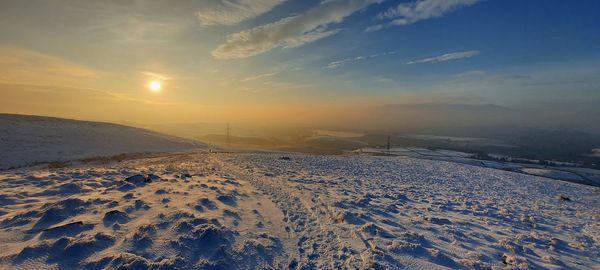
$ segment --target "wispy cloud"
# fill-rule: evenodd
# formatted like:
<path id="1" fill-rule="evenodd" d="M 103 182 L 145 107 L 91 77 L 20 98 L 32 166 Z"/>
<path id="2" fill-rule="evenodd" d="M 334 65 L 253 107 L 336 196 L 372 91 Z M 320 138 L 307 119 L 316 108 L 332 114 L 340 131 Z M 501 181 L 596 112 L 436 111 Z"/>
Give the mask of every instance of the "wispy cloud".
<path id="1" fill-rule="evenodd" d="M 104 5 L 99 2 L 95 5 L 91 6 L 84 10 L 78 10 L 85 19 L 74 24 L 71 29 L 75 30 L 80 27 L 84 35 L 89 37 L 117 43 L 144 44 L 151 44 L 155 45 L 162 44 L 171 40 L 177 35 L 186 29 L 186 22 L 183 16 L 162 16 L 155 13 L 140 13 L 138 8 L 142 8 L 150 10 L 168 8 L 159 4 L 156 8 L 147 6 L 150 1 L 143 2 L 139 0 L 139 5 L 130 3 L 121 5 L 115 5 L 103 1 Z"/>
<path id="2" fill-rule="evenodd" d="M 378 75 L 379 76 L 374 76 L 373 79 L 375 82 L 382 83 L 392 83 L 396 82 L 394 80 L 384 76 Z"/>
<path id="3" fill-rule="evenodd" d="M 473 51 L 454 52 L 432 57 L 414 60 L 406 63 L 409 64 L 431 63 L 437 63 L 456 60 L 470 58 L 480 54 L 480 51 L 473 50 Z"/>
<path id="4" fill-rule="evenodd" d="M 273 72 L 275 73 L 268 73 L 260 74 L 253 76 L 248 77 L 241 80 L 243 82 L 253 81 L 265 78 L 274 76 L 278 74 L 279 73 Z"/>
<path id="5" fill-rule="evenodd" d="M 327 69 L 331 69 L 340 67 L 340 66 L 354 62 L 357 62 L 381 56 L 385 56 L 392 55 L 396 54 L 398 52 L 392 51 L 383 53 L 378 54 L 374 54 L 369 56 L 358 56 L 353 58 L 349 58 L 331 62 L 329 63 L 325 66 L 323 68 Z"/>
<path id="6" fill-rule="evenodd" d="M 393 7 L 384 12 L 377 15 L 374 19 L 387 21 L 387 22 L 370 26 L 365 29 L 365 32 L 372 32 L 380 30 L 386 27 L 395 25 L 402 26 L 409 25 L 424 20 L 441 17 L 448 13 L 463 7 L 471 6 L 483 0 L 419 0 L 415 2 L 402 3 L 395 7 Z"/>
<path id="7" fill-rule="evenodd" d="M 196 14 L 202 25 L 233 25 L 258 16 L 271 10 L 276 6 L 284 2 L 286 0 L 221 0 L 217 1 L 212 1 L 213 4 L 209 4 L 209 6 L 199 10 Z"/>
<path id="8" fill-rule="evenodd" d="M 366 28 L 365 28 L 364 32 L 375 32 L 380 30 L 384 28 L 385 26 L 382 24 L 378 24 L 370 26 Z"/>
<path id="9" fill-rule="evenodd" d="M 278 21 L 229 35 L 225 42 L 212 51 L 212 55 L 218 59 L 226 59 L 245 58 L 266 52 L 278 47 L 295 47 L 309 43 L 338 33 L 341 29 L 329 29 L 331 25 L 342 22 L 345 18 L 355 12 L 375 3 L 381 2 L 383 0 L 330 0 L 322 2 L 317 6 L 299 15 L 284 18 Z"/>
<path id="10" fill-rule="evenodd" d="M 82 65 L 64 59 L 59 57 L 25 49 L 0 46 L 0 82 L 8 83 L 47 84 L 53 84 L 66 86 L 70 86 L 86 84 L 102 77 L 99 72 Z"/>
<path id="11" fill-rule="evenodd" d="M 354 62 L 361 61 L 366 59 L 366 57 L 362 56 L 357 56 L 359 57 L 350 58 L 331 62 L 327 65 L 323 67 L 326 68 L 330 69 L 340 67 L 340 66 L 350 62 Z"/>
<path id="12" fill-rule="evenodd" d="M 172 78 L 164 74 L 157 73 L 153 72 L 146 71 L 142 71 L 141 74 L 151 79 L 153 79 L 163 81 L 167 81 L 172 79 Z"/>

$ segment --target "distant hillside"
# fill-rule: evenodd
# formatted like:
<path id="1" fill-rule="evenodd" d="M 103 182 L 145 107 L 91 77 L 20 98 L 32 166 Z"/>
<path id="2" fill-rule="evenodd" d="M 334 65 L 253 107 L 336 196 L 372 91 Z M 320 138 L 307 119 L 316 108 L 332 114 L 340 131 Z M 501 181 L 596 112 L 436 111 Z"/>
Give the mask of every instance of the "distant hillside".
<path id="1" fill-rule="evenodd" d="M 180 151 L 205 148 L 205 144 L 138 128 L 108 123 L 84 121 L 48 117 L 5 114 L 0 114 L 0 169 L 29 165 L 41 162 L 62 161 L 99 156 L 105 156 L 129 153 L 165 152 Z"/>
<path id="2" fill-rule="evenodd" d="M 234 145 L 257 146 L 275 146 L 280 145 L 285 143 L 277 139 L 268 138 L 252 137 L 229 136 L 229 143 Z M 225 145 L 228 143 L 228 139 L 226 135 L 214 134 L 209 134 L 198 137 L 198 139 L 205 142 L 217 144 L 221 145 Z"/>

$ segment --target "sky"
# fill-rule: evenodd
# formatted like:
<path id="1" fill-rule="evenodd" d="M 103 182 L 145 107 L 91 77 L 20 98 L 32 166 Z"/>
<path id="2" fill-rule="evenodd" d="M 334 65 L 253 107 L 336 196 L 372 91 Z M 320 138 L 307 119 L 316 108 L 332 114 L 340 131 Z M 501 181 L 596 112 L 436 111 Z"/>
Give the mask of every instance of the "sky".
<path id="1" fill-rule="evenodd" d="M 418 0 L 404 1 L 382 0 L 146 0 L 8 0 L 0 2 L 0 112 L 54 116 L 79 119 L 135 123 L 141 125 L 174 123 L 223 122 L 270 125 L 326 126 L 350 129 L 417 131 L 425 128 L 488 125 L 519 125 L 550 128 L 569 128 L 600 134 L 600 2 L 595 0 L 566 1 L 562 0 L 527 1 L 517 0 Z M 161 89 L 150 89 L 152 83 Z"/>

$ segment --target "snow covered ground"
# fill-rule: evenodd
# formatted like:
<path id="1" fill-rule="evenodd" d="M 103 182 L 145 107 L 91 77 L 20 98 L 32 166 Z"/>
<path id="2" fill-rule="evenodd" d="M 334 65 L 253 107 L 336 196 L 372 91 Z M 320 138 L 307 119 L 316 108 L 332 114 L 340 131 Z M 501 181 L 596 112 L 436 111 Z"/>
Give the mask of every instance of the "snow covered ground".
<path id="1" fill-rule="evenodd" d="M 430 149 L 410 147 L 394 147 L 389 150 L 378 148 L 363 148 L 352 152 L 356 154 L 401 156 L 441 161 L 446 161 L 483 167 L 516 172 L 555 179 L 596 186 L 600 187 L 600 170 L 588 168 L 580 167 L 576 164 L 565 162 L 561 162 L 551 161 L 552 166 L 537 164 L 540 160 L 535 160 L 519 159 L 530 163 L 521 163 L 506 161 L 483 160 L 475 158 L 473 154 L 450 150 L 440 149 L 430 150 Z M 489 155 L 498 158 L 502 157 L 507 158 L 511 157 L 496 155 Z M 511 159 L 516 161 L 516 158 Z"/>
<path id="2" fill-rule="evenodd" d="M 109 123 L 82 121 L 48 117 L 4 114 L 0 114 L 0 169 L 29 165 L 41 162 L 54 162 L 101 156 L 135 153 L 186 151 L 192 149 L 205 148 L 204 144 L 158 133 L 147 130 Z"/>
<path id="3" fill-rule="evenodd" d="M 562 179 L 574 181 L 583 181 L 583 179 L 578 175 L 577 174 L 565 171 L 541 168 L 523 168 L 522 171 L 526 173 L 534 175 L 547 177 L 557 179 Z"/>
<path id="4" fill-rule="evenodd" d="M 232 154 L 182 153 L 116 162 L 80 164 L 58 169 L 24 168 L 0 172 L 0 269 L 7 269 L 310 269 L 600 269 L 600 193 L 592 187 L 523 174 L 450 162 L 410 158 L 357 155 L 351 156 L 324 156 L 293 154 Z"/>

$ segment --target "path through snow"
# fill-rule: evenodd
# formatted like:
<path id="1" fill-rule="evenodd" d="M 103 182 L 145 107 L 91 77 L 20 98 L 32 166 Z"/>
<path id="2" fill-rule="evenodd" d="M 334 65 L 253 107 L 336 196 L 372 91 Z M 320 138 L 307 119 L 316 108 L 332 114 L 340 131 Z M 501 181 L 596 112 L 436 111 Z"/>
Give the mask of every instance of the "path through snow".
<path id="1" fill-rule="evenodd" d="M 119 163 L 94 163 L 56 169 L 26 168 L 0 172 L 0 269 L 47 269 L 68 268 L 97 269 L 126 267 L 130 269 L 285 269 L 491 269 L 495 268 L 550 269 L 598 269 L 600 265 L 600 194 L 592 187 L 509 172 L 454 163 L 398 157 L 348 156 L 319 156 L 295 154 L 215 154 L 198 153 L 170 155 L 130 160 Z"/>

